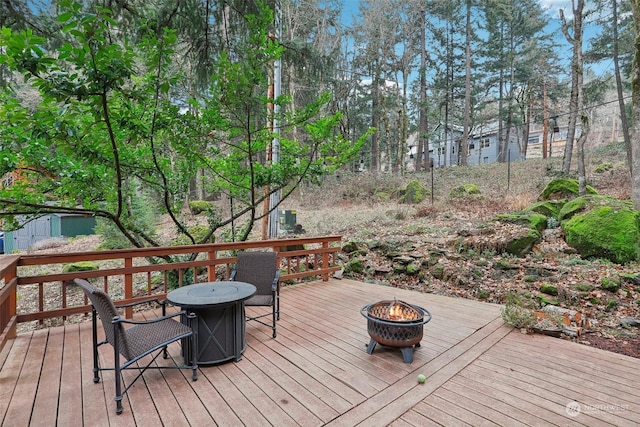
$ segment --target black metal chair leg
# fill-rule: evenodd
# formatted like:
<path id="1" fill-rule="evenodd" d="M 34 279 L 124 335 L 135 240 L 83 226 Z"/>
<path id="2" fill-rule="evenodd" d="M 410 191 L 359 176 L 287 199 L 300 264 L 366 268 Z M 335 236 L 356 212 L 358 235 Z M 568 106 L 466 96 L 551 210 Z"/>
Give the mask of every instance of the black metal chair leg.
<path id="1" fill-rule="evenodd" d="M 93 357 L 93 375 L 94 373 L 93 382 L 97 384 L 100 380 L 99 373 L 100 370 L 98 364 L 98 351 L 97 346 L 98 348 L 97 339 L 97 313 L 95 309 L 96 308 L 92 308 L 92 335 Z"/>

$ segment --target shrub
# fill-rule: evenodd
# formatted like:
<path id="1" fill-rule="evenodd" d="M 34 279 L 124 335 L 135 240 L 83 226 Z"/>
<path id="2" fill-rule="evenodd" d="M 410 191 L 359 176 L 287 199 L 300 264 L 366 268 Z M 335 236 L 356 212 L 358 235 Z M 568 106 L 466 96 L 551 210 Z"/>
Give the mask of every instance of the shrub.
<path id="1" fill-rule="evenodd" d="M 502 310 L 502 318 L 504 322 L 520 329 L 524 328 L 529 329 L 535 324 L 536 320 L 532 310 L 522 307 L 516 297 L 511 294 L 507 296 L 507 302 Z"/>

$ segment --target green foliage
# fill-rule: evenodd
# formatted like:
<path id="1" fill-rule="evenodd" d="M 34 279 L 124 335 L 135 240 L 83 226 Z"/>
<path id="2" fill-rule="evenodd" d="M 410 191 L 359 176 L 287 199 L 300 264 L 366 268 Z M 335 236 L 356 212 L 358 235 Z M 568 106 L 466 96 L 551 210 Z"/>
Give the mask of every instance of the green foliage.
<path id="1" fill-rule="evenodd" d="M 512 293 L 507 296 L 507 301 L 501 312 L 503 321 L 517 328 L 530 328 L 534 324 L 536 320 L 532 310 L 522 306 L 522 303 L 518 297 Z"/>
<path id="2" fill-rule="evenodd" d="M 609 300 L 606 305 L 606 306 L 605 310 L 609 312 L 614 311 L 618 309 L 618 302 L 615 300 Z"/>
<path id="3" fill-rule="evenodd" d="M 59 31 L 65 42 L 55 49 L 45 50 L 46 40 L 27 30 L 18 32 L 5 28 L 0 32 L 0 65 L 23 75 L 25 81 L 39 92 L 40 102 L 32 107 L 22 103 L 11 90 L 0 92 L 0 147 L 0 172 L 18 171 L 21 179 L 11 187 L 0 189 L 0 215 L 9 222 L 18 214 L 61 212 L 91 214 L 113 225 L 111 231 L 122 234 L 128 246 L 159 245 L 146 225 L 141 225 L 133 206 L 139 194 L 150 195 L 161 207 L 156 213 L 168 214 L 183 235 L 187 228 L 180 212 L 192 181 L 204 174 L 205 191 L 223 194 L 234 199 L 233 218 L 207 218 L 210 232 L 247 214 L 251 215 L 237 240 L 245 240 L 266 197 L 265 187 L 288 196 L 303 179 L 313 183 L 356 157 L 367 135 L 355 141 L 346 140 L 340 131 L 341 113 L 326 114 L 331 94 L 321 94 L 297 112 L 287 108 L 288 98 L 267 99 L 268 76 L 273 63 L 282 53 L 283 46 L 268 36 L 274 17 L 266 5 L 244 18 L 246 34 L 232 38 L 227 50 L 211 53 L 213 79 L 204 98 L 180 92 L 180 88 L 192 87 L 189 75 L 173 63 L 178 40 L 176 32 L 160 24 L 131 16 L 132 22 L 116 19 L 108 8 L 87 9 L 79 2 L 64 0 L 57 4 Z M 281 108 L 279 134 L 270 129 L 267 105 L 272 103 Z M 263 156 L 277 135 L 280 145 L 278 163 L 268 163 Z M 136 39 L 126 37 L 129 32 L 120 25 L 139 29 Z M 125 245 L 108 235 L 109 246 L 120 247 Z"/>
<path id="4" fill-rule="evenodd" d="M 480 290 L 478 293 L 478 298 L 481 299 L 486 299 L 490 297 L 490 292 L 486 290 Z"/>

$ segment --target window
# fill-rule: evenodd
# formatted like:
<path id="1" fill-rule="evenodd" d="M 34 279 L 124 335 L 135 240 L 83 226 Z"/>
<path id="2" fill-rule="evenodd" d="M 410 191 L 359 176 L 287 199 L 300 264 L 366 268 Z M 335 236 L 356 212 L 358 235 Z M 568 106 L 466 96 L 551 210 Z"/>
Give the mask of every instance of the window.
<path id="1" fill-rule="evenodd" d="M 481 148 L 485 148 L 490 147 L 491 144 L 490 139 L 491 138 L 485 138 L 481 140 Z"/>

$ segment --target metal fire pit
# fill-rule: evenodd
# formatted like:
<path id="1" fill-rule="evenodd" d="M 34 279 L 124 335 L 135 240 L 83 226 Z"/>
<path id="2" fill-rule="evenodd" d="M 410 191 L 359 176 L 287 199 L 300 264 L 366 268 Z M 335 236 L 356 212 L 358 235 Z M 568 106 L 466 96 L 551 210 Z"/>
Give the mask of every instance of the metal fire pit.
<path id="1" fill-rule="evenodd" d="M 412 363 L 414 347 L 419 347 L 423 336 L 423 325 L 431 320 L 431 313 L 424 308 L 401 301 L 391 301 L 387 300 L 364 306 L 360 311 L 367 320 L 367 326 L 370 339 L 367 349 L 367 354 L 372 354 L 377 343 L 389 347 L 400 348 L 404 363 Z"/>

